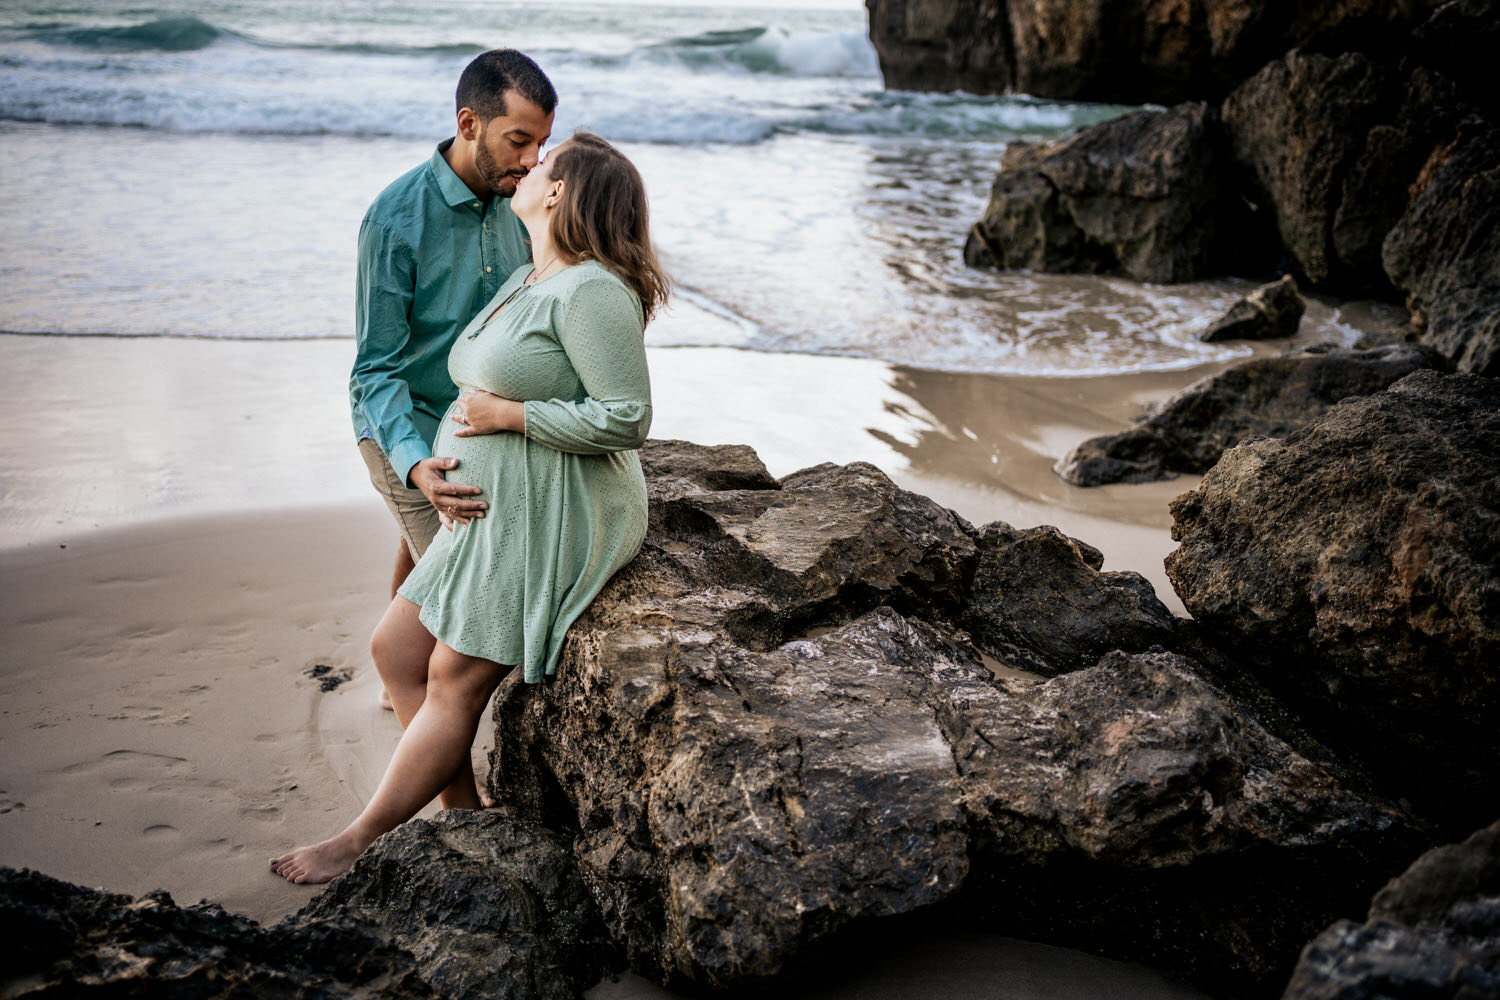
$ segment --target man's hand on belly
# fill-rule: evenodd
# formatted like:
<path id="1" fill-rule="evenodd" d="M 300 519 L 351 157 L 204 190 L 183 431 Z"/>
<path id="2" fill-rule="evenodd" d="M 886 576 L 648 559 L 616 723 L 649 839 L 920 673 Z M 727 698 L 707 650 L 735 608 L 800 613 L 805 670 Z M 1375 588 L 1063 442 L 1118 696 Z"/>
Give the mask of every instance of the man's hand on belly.
<path id="1" fill-rule="evenodd" d="M 440 513 L 449 517 L 455 522 L 467 525 L 472 518 L 483 518 L 488 503 L 476 498 L 483 491 L 477 486 L 456 484 L 446 481 L 446 471 L 458 468 L 459 460 L 451 457 L 433 457 L 421 461 L 412 467 L 409 477 L 413 486 L 421 491 Z"/>

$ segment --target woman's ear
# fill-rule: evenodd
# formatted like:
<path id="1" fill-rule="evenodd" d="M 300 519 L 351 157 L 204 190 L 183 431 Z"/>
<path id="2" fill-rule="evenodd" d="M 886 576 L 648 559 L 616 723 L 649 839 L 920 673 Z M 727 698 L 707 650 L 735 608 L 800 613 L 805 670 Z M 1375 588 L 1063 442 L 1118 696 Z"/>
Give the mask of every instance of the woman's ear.
<path id="1" fill-rule="evenodd" d="M 555 207 L 560 200 L 565 186 L 565 182 L 561 180 L 553 180 L 549 191 L 543 202 L 544 207 L 551 208 Z"/>

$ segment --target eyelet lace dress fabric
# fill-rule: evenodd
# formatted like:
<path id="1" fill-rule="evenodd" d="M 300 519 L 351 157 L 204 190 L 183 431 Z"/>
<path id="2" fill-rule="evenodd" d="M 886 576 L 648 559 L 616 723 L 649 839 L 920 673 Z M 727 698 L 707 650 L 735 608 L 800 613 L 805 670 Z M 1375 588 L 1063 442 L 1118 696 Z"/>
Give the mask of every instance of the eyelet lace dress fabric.
<path id="1" fill-rule="evenodd" d="M 530 264 L 517 270 L 456 340 L 449 361 L 450 376 L 461 391 L 476 387 L 524 403 L 526 432 L 455 437 L 454 406 L 444 415 L 432 453 L 459 459 L 448 481 L 479 486 L 489 506 L 485 517 L 439 534 L 398 592 L 421 607 L 420 621 L 440 640 L 460 652 L 523 668 L 528 684 L 555 672 L 566 631 L 614 573 L 635 556 L 645 535 L 647 515 L 646 489 L 637 451 L 650 429 L 651 407 L 640 301 L 631 289 L 607 268 L 590 260 L 525 286 Z"/>

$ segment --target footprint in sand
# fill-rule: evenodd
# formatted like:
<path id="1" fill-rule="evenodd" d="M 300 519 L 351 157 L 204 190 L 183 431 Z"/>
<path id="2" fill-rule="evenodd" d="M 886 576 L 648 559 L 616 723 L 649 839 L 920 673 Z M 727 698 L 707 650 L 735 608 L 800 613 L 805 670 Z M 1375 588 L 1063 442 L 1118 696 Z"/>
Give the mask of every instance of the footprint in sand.
<path id="1" fill-rule="evenodd" d="M 26 807 L 24 802 L 5 799 L 0 799 L 0 815 L 7 814 L 16 811 L 24 811 Z"/>
<path id="2" fill-rule="evenodd" d="M 160 838 L 173 836 L 177 836 L 179 832 L 176 827 L 166 824 L 156 824 L 145 827 L 142 832 L 142 836 L 150 838 Z"/>

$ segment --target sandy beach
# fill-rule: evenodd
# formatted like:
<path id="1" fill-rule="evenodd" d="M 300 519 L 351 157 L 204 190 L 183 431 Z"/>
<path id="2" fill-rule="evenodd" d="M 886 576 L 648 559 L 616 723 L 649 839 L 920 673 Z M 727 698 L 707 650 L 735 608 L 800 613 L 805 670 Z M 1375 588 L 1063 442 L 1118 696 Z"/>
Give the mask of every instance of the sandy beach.
<path id="1" fill-rule="evenodd" d="M 6 379 L 0 524 L 0 618 L 9 637 L 0 684 L 0 864 L 32 867 L 75 882 L 134 894 L 165 887 L 181 903 L 207 898 L 266 922 L 296 910 L 315 892 L 266 874 L 264 857 L 323 835 L 367 800 L 400 733 L 393 717 L 375 707 L 378 681 L 367 659 L 366 638 L 383 608 L 396 531 L 366 482 L 350 439 L 342 392 L 352 345 L 344 340 L 290 342 L 0 336 Z M 875 463 L 907 487 L 934 496 L 973 522 L 1054 523 L 1102 548 L 1109 568 L 1139 569 L 1174 607 L 1160 560 L 1171 547 L 1166 502 L 1192 481 L 1087 491 L 1066 486 L 1049 471 L 1059 455 L 1085 436 L 1124 426 L 1141 405 L 1178 389 L 1204 371 L 1070 380 L 939 374 L 860 360 L 715 349 L 657 349 L 650 355 L 657 401 L 653 436 L 752 444 L 778 476 L 820 461 Z M 969 942 L 971 972 L 1005 956 L 1016 968 L 1077 964 L 982 935 Z M 595 996 L 616 998 L 650 991 L 630 978 L 598 987 Z M 861 996 L 917 995 L 883 992 L 906 980 L 873 974 Z M 350 679 L 326 693 L 311 671 L 321 664 Z M 912 951 L 937 968 L 942 955 L 930 948 Z M 1052 978 L 1035 995 L 1067 995 Z M 734 406 L 723 405 L 725 384 L 735 384 Z"/>

